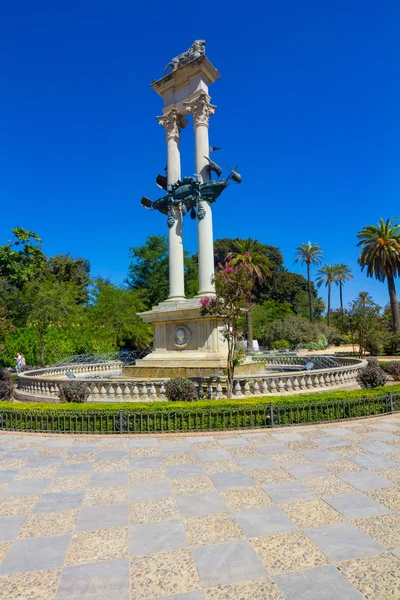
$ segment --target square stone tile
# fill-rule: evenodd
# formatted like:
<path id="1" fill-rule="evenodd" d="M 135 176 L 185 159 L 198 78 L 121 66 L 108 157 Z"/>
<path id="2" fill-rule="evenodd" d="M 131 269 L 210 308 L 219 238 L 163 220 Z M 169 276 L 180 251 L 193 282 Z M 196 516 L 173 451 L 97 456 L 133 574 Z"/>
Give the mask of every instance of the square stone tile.
<path id="1" fill-rule="evenodd" d="M 77 477 L 78 476 L 91 475 L 93 467 L 93 463 L 81 463 L 79 464 L 63 464 L 59 466 L 55 474 L 55 478 Z"/>
<path id="2" fill-rule="evenodd" d="M 291 531 L 283 533 L 253 538 L 251 542 L 262 562 L 271 575 L 317 567 L 328 564 L 328 561 L 324 554 L 311 542 L 303 532 L 297 531 Z"/>
<path id="3" fill-rule="evenodd" d="M 324 438 L 319 438 L 315 443 L 319 445 L 328 448 L 332 448 L 343 447 L 347 446 L 347 442 L 344 441 L 344 440 L 332 437 L 322 437 Z"/>
<path id="4" fill-rule="evenodd" d="M 216 544 L 245 538 L 245 535 L 231 514 L 227 513 L 218 513 L 220 514 L 204 515 L 183 519 L 184 526 L 189 545 L 192 547 Z"/>
<path id="5" fill-rule="evenodd" d="M 12 459 L 27 458 L 31 458 L 36 454 L 37 450 L 33 448 L 27 448 L 23 449 L 12 449 L 7 452 L 4 454 L 3 458 L 7 460 Z"/>
<path id="6" fill-rule="evenodd" d="M 319 449 L 304 450 L 300 450 L 299 453 L 306 458 L 314 462 L 319 462 L 332 461 L 341 458 L 337 454 L 325 448 L 317 448 Z"/>
<path id="7" fill-rule="evenodd" d="M 382 456 L 375 454 L 366 454 L 363 456 L 355 456 L 350 458 L 351 461 L 360 466 L 367 469 L 373 470 L 382 469 L 390 467 L 396 467 L 397 463 Z"/>
<path id="8" fill-rule="evenodd" d="M 192 445 L 194 444 L 201 443 L 217 443 L 215 440 L 214 436 L 200 434 L 202 435 L 185 436 L 184 441 L 185 439 L 185 443 L 188 443 Z"/>
<path id="9" fill-rule="evenodd" d="M 388 453 L 393 451 L 393 447 L 388 444 L 381 442 L 375 441 L 377 442 L 372 442 L 364 444 L 360 444 L 360 447 L 364 450 L 368 452 L 379 454 Z"/>
<path id="10" fill-rule="evenodd" d="M 231 455 L 227 451 L 223 449 L 217 450 L 210 450 L 198 451 L 196 452 L 199 462 L 205 462 L 221 460 L 231 460 Z"/>
<path id="11" fill-rule="evenodd" d="M 128 458 L 129 452 L 127 449 L 112 449 L 108 450 L 103 450 L 97 454 L 97 460 L 100 461 L 117 461 L 126 458 Z"/>
<path id="12" fill-rule="evenodd" d="M 183 444 L 178 444 L 164 445 L 160 446 L 160 450 L 161 454 L 165 456 L 166 455 L 183 454 L 185 453 L 189 454 L 193 452 L 192 448 L 189 444 L 181 443 Z"/>
<path id="13" fill-rule="evenodd" d="M 167 497 L 173 495 L 173 490 L 169 481 L 149 481 L 151 482 L 144 483 L 130 484 L 130 497 L 131 501 L 137 501 L 153 499 Z"/>
<path id="14" fill-rule="evenodd" d="M 86 489 L 82 505 L 83 507 L 96 506 L 101 506 L 113 504 L 127 504 L 129 501 L 129 485 L 122 486 L 93 488 Z"/>
<path id="15" fill-rule="evenodd" d="M 340 598 L 348 600 L 364 600 L 364 598 L 350 582 L 332 565 L 321 566 L 321 567 L 277 575 L 275 579 L 286 600 L 332 600 L 336 598 Z"/>
<path id="16" fill-rule="evenodd" d="M 61 569 L 53 569 L 22 573 L 17 573 L 0 576 L 0 600 L 12 600 L 17 590 L 19 600 L 34 600 L 42 598 L 46 600 L 55 600 L 59 580 L 61 573 Z"/>
<path id="17" fill-rule="evenodd" d="M 0 575 L 20 572 L 59 568 L 63 566 L 67 549 L 70 541 L 71 535 L 61 535 L 59 536 L 38 538 L 15 541 L 0 566 Z"/>
<path id="18" fill-rule="evenodd" d="M 79 491 L 66 492 L 54 493 L 46 493 L 41 495 L 35 506 L 33 511 L 34 513 L 43 512 L 52 512 L 62 510 L 70 510 L 80 508 L 84 497 L 84 490 Z"/>
<path id="19" fill-rule="evenodd" d="M 321 428 L 320 431 L 322 433 L 341 438 L 341 437 L 345 438 L 349 436 L 352 436 L 354 432 L 348 429 L 340 427 L 335 427 L 337 428 Z M 366 430 L 370 431 L 370 430 L 367 426 Z"/>
<path id="20" fill-rule="evenodd" d="M 14 470 L 0 470 L 0 483 L 12 481 L 16 476 L 18 474 L 18 470 L 16 469 Z"/>
<path id="21" fill-rule="evenodd" d="M 359 529 L 368 535 L 383 547 L 392 550 L 396 548 L 400 548 L 400 516 L 393 514 L 383 514 L 376 516 L 355 520 L 355 523 Z"/>
<path id="22" fill-rule="evenodd" d="M 27 519 L 27 515 L 20 515 L 16 516 L 0 517 L 0 542 L 11 541 L 17 538 L 20 531 Z"/>
<path id="23" fill-rule="evenodd" d="M 355 492 L 350 494 L 341 494 L 325 497 L 325 501 L 350 520 L 359 519 L 389 513 L 388 509 L 361 492 Z"/>
<path id="24" fill-rule="evenodd" d="M 210 600 L 285 600 L 278 587 L 272 579 L 268 578 L 258 579 L 256 581 L 244 582 L 230 585 L 230 584 L 221 585 L 207 589 L 205 599 Z M 187 599 L 183 597 L 178 600 L 185 600 Z M 192 600 L 188 597 L 187 600 Z"/>
<path id="25" fill-rule="evenodd" d="M 297 479 L 301 480 L 306 479 L 311 479 L 319 477 L 324 477 L 329 476 L 329 472 L 323 467 L 319 465 L 311 463 L 312 464 L 301 464 L 290 466 L 285 467 L 285 470 L 291 475 Z"/>
<path id="26" fill-rule="evenodd" d="M 278 504 L 284 504 L 314 499 L 316 495 L 301 483 L 295 480 L 291 480 L 291 481 L 274 484 L 268 484 L 263 486 L 263 489 L 267 492 L 274 502 Z"/>
<path id="27" fill-rule="evenodd" d="M 346 473 L 339 476 L 342 480 L 348 483 L 358 490 L 363 491 L 376 489 L 378 488 L 391 487 L 394 485 L 391 481 L 384 478 L 376 474 L 369 471 L 361 471 L 363 472 Z"/>
<path id="28" fill-rule="evenodd" d="M 129 557 L 129 532 L 128 527 L 120 528 L 105 529 L 93 531 L 83 531 L 75 534 L 72 538 L 66 558 L 66 565 L 71 565 L 89 563 L 95 563 L 103 561 L 125 558 Z"/>
<path id="29" fill-rule="evenodd" d="M 211 492 L 209 493 L 205 493 L 190 495 L 180 495 L 176 497 L 176 500 L 181 517 L 185 518 L 226 512 L 228 509 L 227 505 L 223 500 L 223 496 L 216 493 Z"/>
<path id="30" fill-rule="evenodd" d="M 44 537 L 63 535 L 73 533 L 78 517 L 79 512 L 78 508 L 73 510 L 69 510 L 41 513 L 37 513 L 30 515 L 21 530 L 18 536 L 18 539 L 22 539 Z"/>
<path id="31" fill-rule="evenodd" d="M 167 467 L 167 471 L 168 475 L 171 479 L 175 479 L 179 477 L 194 477 L 204 475 L 206 474 L 206 470 L 204 469 L 204 465 L 208 465 L 213 463 L 204 463 L 201 465 L 198 463 L 191 463 L 185 464 L 174 465 Z"/>
<path id="32" fill-rule="evenodd" d="M 368 496 L 380 503 L 391 510 L 395 512 L 400 513 L 400 490 L 399 486 L 395 486 L 395 487 L 370 490 L 366 492 Z"/>
<path id="33" fill-rule="evenodd" d="M 335 460 L 323 463 L 323 467 L 328 470 L 330 474 L 339 475 L 356 472 L 361 472 L 366 470 L 350 460 L 346 458 L 341 459 Z"/>
<path id="34" fill-rule="evenodd" d="M 383 551 L 383 548 L 367 535 L 361 531 L 352 523 L 336 523 L 329 525 L 308 529 L 304 531 L 314 544 L 319 547 L 322 551 L 331 561 L 338 562 L 369 555 L 377 554 Z"/>
<path id="35" fill-rule="evenodd" d="M 249 475 L 244 472 L 227 472 L 223 473 L 220 473 L 210 476 L 213 483 L 218 490 L 223 490 L 241 488 L 245 488 L 254 486 L 255 482 Z"/>
<path id="36" fill-rule="evenodd" d="M 203 475 L 204 476 L 192 477 L 183 477 L 175 479 L 171 479 L 171 483 L 173 490 L 176 495 L 183 495 L 185 496 L 193 494 L 198 494 L 210 492 L 215 492 L 215 488 L 213 483 L 209 476 Z"/>
<path id="37" fill-rule="evenodd" d="M 155 522 L 130 526 L 130 555 L 133 556 L 152 554 L 187 548 L 188 544 L 183 525 L 180 520 Z"/>
<path id="38" fill-rule="evenodd" d="M 277 506 L 267 506 L 267 507 L 248 509 L 234 512 L 234 516 L 241 527 L 248 537 L 253 537 L 283 532 L 296 529 L 296 526 L 290 518 Z"/>
<path id="39" fill-rule="evenodd" d="M 68 451 L 69 454 L 73 454 L 94 453 L 98 453 L 100 450 L 100 445 L 96 444 L 88 444 L 83 441 L 83 442 L 76 445 L 76 440 L 75 438 L 74 443 L 74 444 Z"/>
<path id="40" fill-rule="evenodd" d="M 217 460 L 219 461 L 214 461 L 203 463 L 203 467 L 205 472 L 210 475 L 213 474 L 229 472 L 237 472 L 244 469 L 234 460 Z"/>
<path id="41" fill-rule="evenodd" d="M 280 443 L 269 443 L 264 445 L 258 446 L 257 447 L 261 452 L 268 455 L 271 454 L 286 453 L 290 451 L 290 449 L 287 445 Z"/>
<path id="42" fill-rule="evenodd" d="M 129 564 L 128 559 L 119 559 L 115 560 L 106 560 L 96 563 L 68 566 L 64 568 L 58 590 L 56 600 L 129 600 L 130 596 L 129 589 Z M 46 595 L 46 600 L 50 600 Z"/>
<path id="43" fill-rule="evenodd" d="M 135 600 L 150 600 L 156 597 L 168 597 L 200 590 L 201 584 L 194 559 L 190 550 L 183 549 L 170 552 L 143 556 L 139 556 L 132 558 L 130 564 L 131 598 Z"/>
<path id="44" fill-rule="evenodd" d="M 141 469 L 136 469 L 129 472 L 129 483 L 140 483 L 151 482 L 164 481 L 168 479 L 168 475 L 167 471 L 165 467 L 157 467 L 153 468 Z"/>
<path id="45" fill-rule="evenodd" d="M 164 498 L 159 498 L 152 500 L 147 500 L 129 503 L 129 523 L 130 525 L 154 522 L 177 520 L 179 517 L 177 502 L 174 497 L 168 497 Z"/>
<path id="46" fill-rule="evenodd" d="M 346 520 L 344 516 L 336 511 L 323 500 L 319 499 L 312 500 L 283 505 L 282 508 L 297 526 L 301 528 L 313 527 L 317 527 L 334 523 L 342 522 Z"/>
<path id="47" fill-rule="evenodd" d="M 278 467 L 276 468 L 269 468 L 249 470 L 249 474 L 256 483 L 261 485 L 262 484 L 279 483 L 295 479 L 285 470 L 282 468 Z"/>
<path id="48" fill-rule="evenodd" d="M 210 546 L 203 546 L 192 549 L 196 565 L 204 587 L 211 587 L 219 585 L 232 584 L 237 582 L 253 580 L 267 577 L 268 574 L 251 545 L 247 540 L 241 540 Z"/>
<path id="49" fill-rule="evenodd" d="M 16 481 L 10 482 L 6 488 L 1 495 L 1 498 L 4 498 L 14 496 L 27 496 L 41 494 L 45 489 L 50 479 L 40 479 L 38 480 L 30 480 Z"/>
<path id="50" fill-rule="evenodd" d="M 271 435 L 279 441 L 284 443 L 287 442 L 304 441 L 305 439 L 304 437 L 299 434 L 295 432 L 286 432 L 288 433 L 274 434 Z"/>
<path id="51" fill-rule="evenodd" d="M 0 499 L 0 517 L 4 517 L 20 515 L 29 514 L 31 513 L 34 507 L 40 496 L 38 495 L 30 495 L 32 496 L 12 497 Z"/>
<path id="52" fill-rule="evenodd" d="M 90 479 L 90 475 L 79 475 L 74 477 L 61 477 L 52 479 L 48 484 L 46 488 L 46 493 L 55 492 L 67 492 L 71 491 L 84 490 L 87 486 Z"/>
<path id="53" fill-rule="evenodd" d="M 236 460 L 240 466 L 246 470 L 268 468 L 272 468 L 276 467 L 276 463 L 267 456 L 261 454 L 260 456 L 250 456 L 242 458 L 237 458 Z"/>
<path id="54" fill-rule="evenodd" d="M 337 566 L 350 582 L 368 599 L 381 600 L 400 598 L 400 560 L 388 552 L 376 556 L 372 556 L 354 559 L 347 562 L 342 563 Z"/>
<path id="55" fill-rule="evenodd" d="M 319 497 L 331 496 L 337 494 L 345 494 L 352 493 L 356 491 L 352 486 L 346 483 L 339 478 L 333 475 L 332 476 L 319 478 L 311 479 L 304 480 L 304 485 L 315 494 Z"/>
<path id="56" fill-rule="evenodd" d="M 254 487 L 225 490 L 220 492 L 221 497 L 231 511 L 244 510 L 254 508 L 267 506 L 273 504 L 272 500 L 264 490 L 256 486 Z"/>
<path id="57" fill-rule="evenodd" d="M 129 459 L 129 469 L 145 469 L 157 467 L 164 467 L 163 456 L 151 456 L 149 457 L 138 457 Z"/>
<path id="58" fill-rule="evenodd" d="M 93 506 L 81 509 L 77 523 L 76 530 L 77 532 L 112 528 L 117 527 L 121 528 L 128 525 L 128 504 L 111 504 L 113 505 L 99 506 Z"/>
<path id="59" fill-rule="evenodd" d="M 61 465 L 62 457 L 60 456 L 42 456 L 44 457 L 33 458 L 28 461 L 25 465 L 26 468 L 49 467 Z"/>
<path id="60" fill-rule="evenodd" d="M 240 447 L 249 446 L 249 441 L 244 438 L 245 437 L 239 436 L 241 437 L 236 437 L 224 439 L 221 439 L 219 442 L 220 445 L 225 448 L 235 448 Z"/>

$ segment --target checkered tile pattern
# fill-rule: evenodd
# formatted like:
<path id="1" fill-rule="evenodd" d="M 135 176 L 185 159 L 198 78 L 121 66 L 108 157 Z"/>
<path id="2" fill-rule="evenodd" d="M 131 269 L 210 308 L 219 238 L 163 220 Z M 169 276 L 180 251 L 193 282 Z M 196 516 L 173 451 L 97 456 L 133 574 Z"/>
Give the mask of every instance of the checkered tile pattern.
<path id="1" fill-rule="evenodd" d="M 400 418 L 391 416 L 341 424 L 261 431 L 223 432 L 212 435 L 83 437 L 0 434 L 0 599 L 93 600 L 278 600 L 303 598 L 384 600 L 400 596 Z"/>

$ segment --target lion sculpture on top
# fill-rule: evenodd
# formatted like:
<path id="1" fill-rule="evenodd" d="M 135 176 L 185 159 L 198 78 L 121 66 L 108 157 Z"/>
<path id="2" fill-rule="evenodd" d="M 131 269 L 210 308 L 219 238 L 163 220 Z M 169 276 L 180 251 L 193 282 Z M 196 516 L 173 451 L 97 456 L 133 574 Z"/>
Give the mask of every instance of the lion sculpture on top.
<path id="1" fill-rule="evenodd" d="M 170 67 L 172 73 L 176 70 L 181 66 L 191 61 L 196 59 L 205 54 L 206 44 L 205 40 L 195 40 L 191 46 L 188 50 L 173 58 L 164 69 L 164 74 L 165 76 L 167 71 Z"/>

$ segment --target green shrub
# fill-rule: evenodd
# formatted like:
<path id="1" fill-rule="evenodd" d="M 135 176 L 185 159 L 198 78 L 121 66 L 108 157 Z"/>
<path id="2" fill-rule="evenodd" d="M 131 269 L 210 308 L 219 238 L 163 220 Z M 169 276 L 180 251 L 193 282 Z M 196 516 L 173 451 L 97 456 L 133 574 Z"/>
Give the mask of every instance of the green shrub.
<path id="1" fill-rule="evenodd" d="M 165 391 L 168 400 L 173 401 L 185 401 L 190 402 L 196 399 L 196 387 L 194 383 L 189 379 L 180 377 L 170 379 L 166 384 Z"/>
<path id="2" fill-rule="evenodd" d="M 384 371 L 388 374 L 396 381 L 400 381 L 400 361 L 390 361 L 384 366 L 383 367 Z"/>
<path id="3" fill-rule="evenodd" d="M 271 343 L 271 348 L 280 350 L 283 349 L 290 349 L 290 343 L 286 340 L 277 340 Z"/>
<path id="4" fill-rule="evenodd" d="M 376 358 L 367 358 L 368 364 L 366 368 L 362 369 L 357 378 L 357 380 L 361 388 L 375 388 L 386 385 L 387 380 L 387 376 L 378 363 Z"/>
<path id="5" fill-rule="evenodd" d="M 3 401 L 11 400 L 13 395 L 14 388 L 15 386 L 10 373 L 5 370 L 0 370 L 0 400 Z"/>
<path id="6" fill-rule="evenodd" d="M 63 382 L 59 384 L 59 398 L 61 402 L 83 403 L 87 401 L 90 392 L 89 388 L 85 382 L 79 381 L 69 381 L 67 382 Z"/>

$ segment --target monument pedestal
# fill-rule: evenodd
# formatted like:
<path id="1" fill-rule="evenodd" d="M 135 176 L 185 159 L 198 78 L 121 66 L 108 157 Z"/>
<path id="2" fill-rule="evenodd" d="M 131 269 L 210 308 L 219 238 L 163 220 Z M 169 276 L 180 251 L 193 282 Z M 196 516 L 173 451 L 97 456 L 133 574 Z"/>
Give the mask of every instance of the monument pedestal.
<path id="1" fill-rule="evenodd" d="M 222 375 L 226 372 L 227 350 L 227 345 L 222 335 L 222 326 L 215 317 L 201 316 L 200 311 L 201 307 L 199 298 L 174 303 L 170 301 L 161 303 L 150 311 L 140 313 L 142 320 L 153 324 L 154 331 L 153 352 L 143 359 L 137 361 L 135 366 L 123 367 L 123 375 L 128 377 L 149 378 L 161 378 L 181 376 L 186 377 L 210 377 Z"/>

